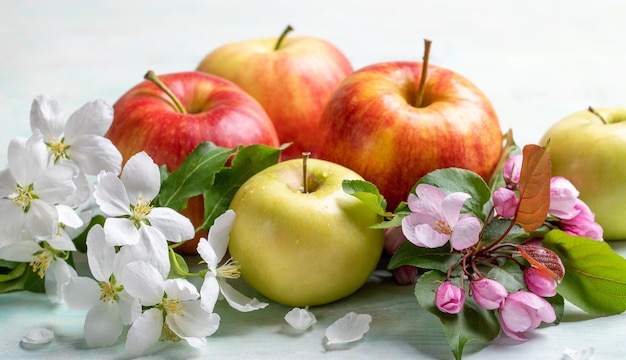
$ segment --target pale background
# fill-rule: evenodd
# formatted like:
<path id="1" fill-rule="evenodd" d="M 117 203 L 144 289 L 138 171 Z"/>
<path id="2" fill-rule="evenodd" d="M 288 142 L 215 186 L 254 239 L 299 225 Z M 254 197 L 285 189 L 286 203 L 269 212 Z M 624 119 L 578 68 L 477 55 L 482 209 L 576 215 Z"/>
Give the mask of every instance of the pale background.
<path id="1" fill-rule="evenodd" d="M 431 63 L 452 69 L 469 78 L 487 94 L 499 115 L 503 131 L 512 128 L 518 144 L 536 143 L 550 125 L 566 115 L 593 106 L 626 106 L 626 5 L 619 1 L 459 1 L 388 0 L 384 1 L 281 1 L 275 0 L 253 1 L 68 1 L 2 1 L 0 16 L 0 167 L 6 163 L 6 149 L 12 136 L 30 136 L 29 113 L 32 100 L 36 95 L 46 93 L 56 97 L 64 107 L 67 116 L 86 102 L 100 98 L 112 104 L 150 69 L 158 73 L 193 70 L 206 53 L 223 43 L 257 37 L 275 37 L 290 23 L 295 29 L 292 35 L 310 35 L 327 39 L 345 52 L 355 69 L 377 62 L 421 59 L 424 38 L 432 39 Z M 364 341 L 342 352 L 325 352 L 321 346 L 323 327 L 303 337 L 286 338 L 275 331 L 255 330 L 245 326 L 241 339 L 235 336 L 239 328 L 223 324 L 222 340 L 212 344 L 203 353 L 183 352 L 188 357 L 210 354 L 225 356 L 237 350 L 243 351 L 246 357 L 277 358 L 276 347 L 287 346 L 286 358 L 301 350 L 301 357 L 340 358 L 407 358 L 448 358 L 450 354 L 437 323 L 429 314 L 415 312 L 410 290 L 394 290 L 403 294 L 400 305 L 387 301 L 388 310 L 381 309 Z M 536 331 L 531 342 L 516 345 L 505 339 L 466 358 L 532 358 L 561 359 L 564 348 L 596 347 L 596 359 L 612 358 L 626 352 L 626 318 L 622 316 L 591 320 L 573 311 L 565 324 Z M 47 356 L 66 357 L 85 346 L 80 337 L 81 321 L 56 308 L 53 318 L 44 321 L 68 325 L 65 342 L 56 340 Z M 38 358 L 42 353 L 22 351 L 16 345 L 24 327 L 39 325 L 36 310 L 28 319 L 13 314 L 11 322 L 3 322 L 0 352 L 12 350 L 8 356 Z M 251 319 L 278 324 L 283 311 L 280 307 L 276 314 L 255 315 Z M 365 297 L 350 301 L 372 313 L 379 309 Z M 349 310 L 340 303 L 320 310 L 340 314 Z M 17 307 L 22 299 L 13 294 L 0 300 Z M 327 326 L 333 318 L 327 315 L 320 323 Z M 110 356 L 118 357 L 123 350 L 118 346 Z M 171 358 L 177 358 L 178 353 L 166 353 Z"/>

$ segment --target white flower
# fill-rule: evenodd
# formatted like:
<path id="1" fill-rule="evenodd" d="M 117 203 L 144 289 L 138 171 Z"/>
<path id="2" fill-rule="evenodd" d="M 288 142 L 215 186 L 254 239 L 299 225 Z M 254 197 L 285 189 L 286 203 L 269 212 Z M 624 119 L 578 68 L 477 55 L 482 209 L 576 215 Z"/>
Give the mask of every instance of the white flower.
<path id="1" fill-rule="evenodd" d="M 114 273 L 116 252 L 115 248 L 106 243 L 103 228 L 99 225 L 95 225 L 90 230 L 87 236 L 87 257 L 89 267 L 94 279 L 87 277 L 72 277 L 64 289 L 64 299 L 70 310 L 88 310 L 85 320 L 84 329 L 87 344 L 91 347 L 105 347 L 112 346 L 122 333 L 123 325 L 132 323 L 132 312 L 139 314 L 141 310 L 139 302 L 123 291 L 121 286 L 116 283 Z"/>
<path id="2" fill-rule="evenodd" d="M 226 278 L 238 278 L 240 274 L 238 264 L 231 259 L 225 262 L 222 266 L 217 267 L 226 253 L 230 237 L 229 234 L 235 218 L 235 214 L 233 210 L 227 210 L 225 213 L 216 218 L 214 223 L 209 232 L 208 239 L 201 238 L 196 249 L 204 262 L 205 261 L 209 270 L 206 274 L 201 288 L 202 302 L 202 307 L 207 311 L 212 312 L 220 294 L 221 293 L 232 308 L 242 312 L 248 312 L 264 308 L 269 304 L 258 301 L 256 298 L 249 298 L 242 294 L 226 282 Z"/>
<path id="3" fill-rule="evenodd" d="M 169 263 L 167 245 L 167 241 L 178 242 L 193 238 L 195 231 L 193 226 L 189 219 L 170 208 L 162 207 L 153 207 L 152 202 L 159 192 L 160 188 L 160 176 L 158 167 L 150 157 L 144 152 L 140 152 L 129 159 L 125 165 L 120 178 L 110 172 L 101 172 L 97 177 L 94 196 L 102 212 L 109 216 L 105 222 L 104 229 L 106 241 L 111 245 L 118 246 L 124 246 L 122 256 L 136 260 L 141 259 L 149 262 L 165 275 L 169 272 Z"/>
<path id="4" fill-rule="evenodd" d="M 304 308 L 294 308 L 287 313 L 284 318 L 287 323 L 294 328 L 300 330 L 306 330 L 317 322 L 317 320 L 314 314 L 308 310 L 308 307 Z"/>
<path id="5" fill-rule="evenodd" d="M 74 193 L 76 188 L 74 180 L 78 174 L 78 169 L 74 166 L 67 163 L 48 167 L 47 152 L 42 141 L 42 136 L 37 130 L 34 135 L 27 139 L 19 137 L 13 138 L 9 144 L 8 155 L 8 167 L 0 172 L 0 236 L 0 246 L 18 241 L 22 238 L 22 233 L 25 229 L 36 238 L 48 238 L 57 231 L 58 215 L 55 205 L 61 203 Z"/>
<path id="6" fill-rule="evenodd" d="M 35 98 L 31 106 L 30 119 L 31 131 L 41 131 L 48 150 L 51 154 L 54 162 L 69 160 L 76 164 L 81 171 L 89 175 L 95 175 L 102 170 L 119 174 L 121 168 L 122 158 L 121 154 L 109 139 L 103 137 L 113 121 L 113 108 L 102 100 L 95 100 L 84 105 L 70 116 L 66 121 L 61 107 L 55 99 L 46 95 L 40 95 Z"/>
<path id="7" fill-rule="evenodd" d="M 122 272 L 121 281 L 126 291 L 132 296 L 137 299 L 146 310 L 135 319 L 127 335 L 126 348 L 128 353 L 133 356 L 140 355 L 163 338 L 167 340 L 173 340 L 184 339 L 191 347 L 199 347 L 206 344 L 206 337 L 211 335 L 218 329 L 220 319 L 219 315 L 203 310 L 199 299 L 200 295 L 194 285 L 185 279 L 164 279 L 156 268 L 144 261 L 135 261 L 126 265 Z"/>
<path id="8" fill-rule="evenodd" d="M 325 334 L 326 336 L 328 345 L 337 344 L 343 344 L 355 341 L 361 339 L 366 332 L 369 331 L 369 325 L 372 319 L 372 317 L 368 314 L 359 314 L 352 312 L 350 312 L 330 325 L 327 329 Z"/>

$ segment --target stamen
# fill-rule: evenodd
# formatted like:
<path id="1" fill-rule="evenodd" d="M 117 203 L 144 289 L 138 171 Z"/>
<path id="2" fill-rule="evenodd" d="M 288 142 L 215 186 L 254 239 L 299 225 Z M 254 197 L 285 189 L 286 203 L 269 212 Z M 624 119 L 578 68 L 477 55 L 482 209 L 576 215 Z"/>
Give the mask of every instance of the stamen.
<path id="1" fill-rule="evenodd" d="M 171 330 L 165 321 L 164 321 L 161 335 L 159 339 L 159 341 L 166 341 L 177 342 L 181 341 L 181 338 Z"/>
<path id="2" fill-rule="evenodd" d="M 164 310 L 169 314 L 180 314 L 178 315 L 183 316 L 185 315 L 181 313 L 183 308 L 181 299 L 166 299 L 162 304 Z"/>
<path id="3" fill-rule="evenodd" d="M 241 267 L 237 261 L 231 258 L 229 258 L 224 264 L 217 268 L 217 272 L 216 276 L 219 277 L 225 278 L 238 279 L 241 275 L 240 271 Z"/>
<path id="4" fill-rule="evenodd" d="M 64 138 L 58 140 L 54 137 L 50 137 L 46 143 L 46 145 L 50 153 L 52 154 L 53 160 L 56 163 L 60 159 L 70 159 L 69 155 L 67 151 L 70 147 L 64 143 Z"/>
<path id="5" fill-rule="evenodd" d="M 145 220 L 145 217 L 149 214 L 152 208 L 151 204 L 151 200 L 144 201 L 143 197 L 139 196 L 137 200 L 136 205 L 132 208 L 133 214 L 130 218 L 135 222 L 136 226 L 140 226 Z"/>
<path id="6" fill-rule="evenodd" d="M 434 228 L 434 230 L 442 234 L 448 235 L 452 234 L 452 230 L 449 225 L 445 221 L 441 220 L 438 220 L 435 224 L 433 228 Z"/>
<path id="7" fill-rule="evenodd" d="M 37 273 L 38 276 L 43 279 L 46 272 L 51 262 L 52 258 L 52 254 L 46 250 L 44 250 L 39 253 L 35 255 L 33 259 L 29 264 L 33 268 L 33 272 Z"/>
<path id="8" fill-rule="evenodd" d="M 117 289 L 115 286 L 108 282 L 100 284 L 101 290 L 100 300 L 103 302 L 107 302 L 114 303 L 116 302 L 117 294 Z"/>

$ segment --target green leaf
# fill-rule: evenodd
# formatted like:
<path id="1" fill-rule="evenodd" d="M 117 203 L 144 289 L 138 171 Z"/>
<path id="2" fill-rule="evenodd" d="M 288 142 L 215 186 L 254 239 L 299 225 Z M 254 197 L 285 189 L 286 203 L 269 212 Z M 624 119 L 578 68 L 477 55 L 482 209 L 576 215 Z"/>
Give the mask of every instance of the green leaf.
<path id="1" fill-rule="evenodd" d="M 523 271 L 517 263 L 512 260 L 505 261 L 500 266 L 491 268 L 486 277 L 497 281 L 505 287 L 509 293 L 512 293 L 522 289 L 526 290 L 526 286 L 523 275 Z"/>
<path id="2" fill-rule="evenodd" d="M 545 235 L 542 245 L 555 252 L 560 258 L 565 268 L 565 276 L 557 288 L 558 293 L 573 304 L 590 314 L 603 316 L 623 313 L 626 309 L 626 259 L 614 252 L 606 242 L 593 240 L 583 237 L 570 235 L 560 230 L 552 230 Z"/>
<path id="3" fill-rule="evenodd" d="M 559 324 L 562 320 L 564 313 L 565 304 L 564 303 L 564 297 L 557 293 L 555 296 L 549 298 L 545 298 L 545 300 L 549 302 L 552 306 L 555 312 L 556 316 L 556 320 L 553 324 Z"/>
<path id="4" fill-rule="evenodd" d="M 171 279 L 174 278 L 187 278 L 189 272 L 189 268 L 184 257 L 173 250 L 173 248 L 169 247 L 169 258 L 171 266 L 170 271 L 167 277 Z"/>
<path id="5" fill-rule="evenodd" d="M 439 187 L 447 194 L 455 192 L 463 192 L 468 194 L 472 197 L 465 202 L 464 207 L 468 211 L 472 213 L 480 219 L 485 220 L 485 205 L 491 201 L 491 191 L 485 181 L 477 174 L 468 170 L 457 168 L 446 168 L 430 172 L 419 180 L 416 185 L 421 184 L 428 184 Z"/>
<path id="6" fill-rule="evenodd" d="M 415 287 L 415 294 L 420 306 L 434 315 L 439 319 L 443 327 L 450 348 L 454 355 L 455 359 L 461 359 L 465 345 L 471 341 L 477 341 L 485 343 L 489 343 L 497 337 L 500 331 L 500 326 L 497 317 L 494 312 L 483 309 L 475 303 L 470 296 L 466 296 L 464 307 L 458 314 L 449 314 L 441 312 L 435 305 L 435 292 L 439 285 L 446 280 L 445 273 L 434 270 L 424 274 L 419 277 Z M 459 286 L 459 278 L 453 278 L 453 284 Z"/>
<path id="7" fill-rule="evenodd" d="M 344 192 L 355 197 L 360 200 L 373 211 L 384 218 L 389 218 L 394 215 L 386 210 L 387 203 L 383 196 L 380 193 L 378 188 L 373 183 L 363 180 L 343 180 L 342 187 Z"/>
<path id="8" fill-rule="evenodd" d="M 219 147 L 210 142 L 203 142 L 198 145 L 185 159 L 181 166 L 167 176 L 163 176 L 160 192 L 157 199 L 159 206 L 169 207 L 175 210 L 180 210 L 185 208 L 190 197 L 202 194 L 206 189 L 212 185 L 216 173 L 222 169 L 228 159 L 236 150 Z"/>
<path id="9" fill-rule="evenodd" d="M 24 279 L 24 284 L 23 289 L 28 291 L 40 293 L 45 293 L 44 280 L 43 278 L 39 277 L 39 275 L 31 269 L 27 268 L 23 275 Z"/>
<path id="10" fill-rule="evenodd" d="M 507 232 L 508 229 L 512 222 L 512 219 L 505 219 L 499 218 L 489 222 L 486 226 L 481 240 L 487 244 L 491 243 L 499 239 L 506 231 L 506 234 L 500 242 L 503 243 L 509 243 L 518 244 L 528 239 L 529 235 L 523 229 L 519 224 L 514 224 L 512 228 Z"/>
<path id="11" fill-rule="evenodd" d="M 252 146 L 242 147 L 238 150 L 237 155 L 233 158 L 231 166 L 223 169 L 215 175 L 215 180 L 213 185 L 204 192 L 205 219 L 201 227 L 206 230 L 210 228 L 217 217 L 225 212 L 228 208 L 232 199 L 239 188 L 253 175 L 268 167 L 277 163 L 280 157 L 281 148 L 278 149 L 263 145 L 250 145 Z"/>
<path id="12" fill-rule="evenodd" d="M 432 249 L 420 247 L 413 244 L 408 241 L 404 241 L 398 248 L 389 261 L 388 269 L 394 269 L 403 265 L 410 265 L 425 269 L 435 269 L 446 273 L 450 267 L 462 260 L 463 254 L 458 252 L 451 252 L 449 243 L 441 247 Z"/>
<path id="13" fill-rule="evenodd" d="M 2 261 L 1 267 L 0 269 L 2 273 L 0 275 L 0 293 L 3 293 L 11 291 L 22 290 L 24 287 L 24 282 L 26 278 L 25 274 L 28 267 L 28 263 L 16 263 L 8 264 L 8 262 Z M 10 265 L 10 267 L 6 267 L 3 265 Z"/>
<path id="14" fill-rule="evenodd" d="M 78 251 L 84 253 L 87 251 L 86 240 L 88 234 L 90 230 L 94 225 L 98 224 L 102 226 L 104 225 L 106 218 L 101 215 L 95 215 L 90 221 L 87 227 L 77 236 L 73 240 L 74 243 Z"/>

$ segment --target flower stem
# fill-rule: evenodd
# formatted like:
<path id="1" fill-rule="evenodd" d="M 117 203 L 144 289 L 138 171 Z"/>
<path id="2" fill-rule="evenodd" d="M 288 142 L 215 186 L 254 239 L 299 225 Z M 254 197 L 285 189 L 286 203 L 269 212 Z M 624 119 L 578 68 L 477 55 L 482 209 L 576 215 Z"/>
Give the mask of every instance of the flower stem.
<path id="1" fill-rule="evenodd" d="M 151 69 L 144 75 L 144 79 L 151 81 L 158 87 L 168 95 L 170 99 L 174 102 L 176 108 L 181 114 L 186 114 L 187 112 L 182 104 L 179 100 L 173 93 L 159 78 Z"/>
<path id="2" fill-rule="evenodd" d="M 287 34 L 293 30 L 293 28 L 289 24 L 285 29 L 281 35 L 278 39 L 275 45 L 274 49 L 275 51 L 279 50 L 279 49 L 283 42 L 286 37 Z"/>
<path id="3" fill-rule="evenodd" d="M 415 107 L 422 107 L 423 100 L 425 88 L 425 83 L 427 75 L 428 69 L 428 64 L 430 51 L 431 41 L 432 40 L 424 39 L 424 53 L 423 58 L 421 75 L 417 93 L 417 97 L 415 103 Z"/>

